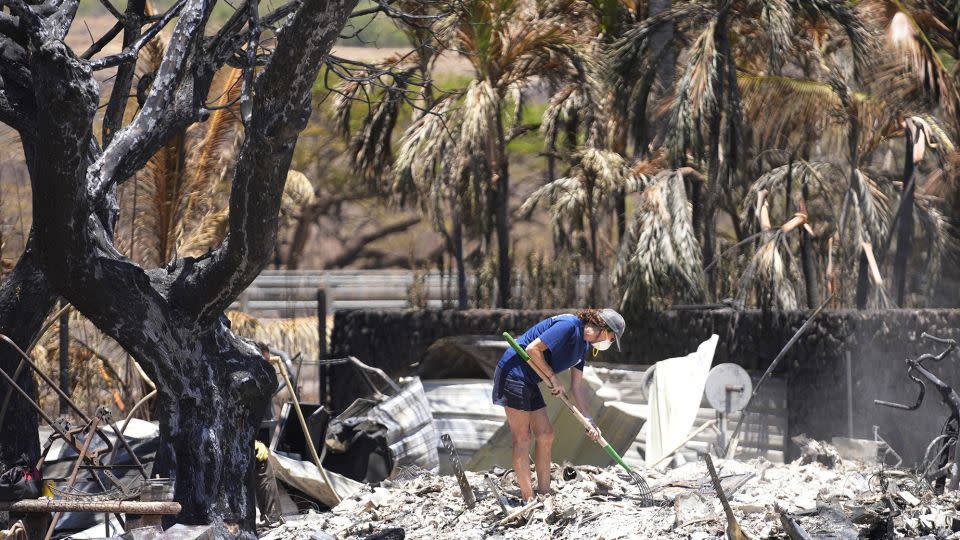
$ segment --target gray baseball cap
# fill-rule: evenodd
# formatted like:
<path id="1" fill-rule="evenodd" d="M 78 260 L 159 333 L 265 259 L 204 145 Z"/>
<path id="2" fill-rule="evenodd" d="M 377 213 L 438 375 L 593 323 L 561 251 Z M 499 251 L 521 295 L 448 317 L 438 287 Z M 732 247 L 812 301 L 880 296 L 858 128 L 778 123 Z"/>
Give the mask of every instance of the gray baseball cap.
<path id="1" fill-rule="evenodd" d="M 625 322 L 623 317 L 616 311 L 612 309 L 606 308 L 599 311 L 600 317 L 601 317 L 608 329 L 612 331 L 615 335 L 614 341 L 618 351 L 621 351 L 620 339 L 625 331 Z"/>

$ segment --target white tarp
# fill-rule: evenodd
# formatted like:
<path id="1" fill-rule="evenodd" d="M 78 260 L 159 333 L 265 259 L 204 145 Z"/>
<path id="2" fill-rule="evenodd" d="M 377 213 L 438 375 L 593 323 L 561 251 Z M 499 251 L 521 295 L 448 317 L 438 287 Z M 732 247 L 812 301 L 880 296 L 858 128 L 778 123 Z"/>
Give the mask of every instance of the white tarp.
<path id="1" fill-rule="evenodd" d="M 713 359 L 719 337 L 714 334 L 706 341 L 700 344 L 697 351 L 686 356 L 664 360 L 655 365 L 649 401 L 650 407 L 649 431 L 646 449 L 646 462 L 648 467 L 653 466 L 667 453 L 675 449 L 690 432 L 695 422 L 703 394 L 705 384 Z"/>

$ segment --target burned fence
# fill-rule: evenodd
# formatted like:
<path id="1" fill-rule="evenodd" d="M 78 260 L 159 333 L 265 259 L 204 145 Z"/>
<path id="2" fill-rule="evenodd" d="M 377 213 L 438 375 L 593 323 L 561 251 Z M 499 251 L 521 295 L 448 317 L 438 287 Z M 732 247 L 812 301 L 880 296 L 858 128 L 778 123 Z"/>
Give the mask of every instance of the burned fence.
<path id="1" fill-rule="evenodd" d="M 909 310 L 865 311 L 824 311 L 785 357 L 777 373 L 786 379 L 788 432 L 823 439 L 840 436 L 874 439 L 873 425 L 909 465 L 920 460 L 925 449 L 915 441 L 928 441 L 939 432 L 947 414 L 936 400 L 927 400 L 916 413 L 875 406 L 874 399 L 907 402 L 915 398 L 915 389 L 903 375 L 903 361 L 925 352 L 919 338 L 923 331 L 947 338 L 960 338 L 960 310 Z M 763 371 L 811 312 L 770 312 L 717 309 L 713 310 L 676 310 L 629 315 L 622 354 L 605 351 L 603 361 L 622 364 L 646 365 L 687 352 L 715 332 L 720 338 L 713 363 L 733 362 L 752 372 Z M 336 312 L 331 348 L 334 356 L 351 354 L 395 376 L 413 374 L 426 349 L 439 338 L 456 335 L 496 335 L 505 330 L 517 333 L 547 316 L 565 311 L 477 310 L 466 311 L 432 310 L 395 312 L 363 310 Z M 334 405 L 343 405 L 362 390 L 347 373 L 334 373 Z M 937 365 L 938 375 L 949 384 L 960 385 L 960 360 L 955 356 Z M 788 449 L 787 459 L 796 457 L 796 448 Z"/>

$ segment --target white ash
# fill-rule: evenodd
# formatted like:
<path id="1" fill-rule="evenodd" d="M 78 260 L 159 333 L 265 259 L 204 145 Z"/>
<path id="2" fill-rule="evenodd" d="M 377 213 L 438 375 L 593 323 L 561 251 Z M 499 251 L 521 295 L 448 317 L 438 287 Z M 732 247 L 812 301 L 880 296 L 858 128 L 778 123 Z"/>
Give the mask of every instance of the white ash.
<path id="1" fill-rule="evenodd" d="M 709 483 L 705 464 L 697 461 L 663 473 L 652 470 L 639 471 L 654 491 L 655 507 L 641 507 L 640 491 L 618 468 L 576 467 L 577 477 L 564 482 L 561 467 L 554 465 L 552 501 L 535 509 L 524 519 L 501 527 L 496 524 L 505 517 L 498 502 L 486 488 L 482 473 L 465 473 L 478 498 L 475 508 L 466 509 L 455 477 L 421 473 L 397 483 L 385 482 L 383 487 L 370 487 L 326 513 L 297 516 L 261 537 L 270 540 L 308 540 L 332 537 L 341 540 L 363 539 L 390 528 L 403 528 L 407 539 L 570 539 L 611 540 L 635 538 L 702 539 L 723 537 L 726 524 L 723 510 Z M 730 505 L 742 528 L 753 538 L 785 538 L 779 512 L 800 513 L 800 523 L 810 531 L 818 527 L 817 514 L 826 504 L 841 509 L 847 520 L 859 515 L 856 525 L 862 537 L 887 516 L 876 467 L 845 460 L 830 469 L 818 462 L 778 465 L 760 459 L 748 461 L 716 460 L 721 478 L 737 475 L 752 475 L 730 498 Z M 903 512 L 892 520 L 897 536 L 918 537 L 931 534 L 938 538 L 960 539 L 960 511 L 960 495 L 953 491 L 936 497 L 927 486 L 907 472 L 886 471 L 889 497 Z M 519 494 L 511 472 L 495 478 L 502 494 L 517 502 Z"/>

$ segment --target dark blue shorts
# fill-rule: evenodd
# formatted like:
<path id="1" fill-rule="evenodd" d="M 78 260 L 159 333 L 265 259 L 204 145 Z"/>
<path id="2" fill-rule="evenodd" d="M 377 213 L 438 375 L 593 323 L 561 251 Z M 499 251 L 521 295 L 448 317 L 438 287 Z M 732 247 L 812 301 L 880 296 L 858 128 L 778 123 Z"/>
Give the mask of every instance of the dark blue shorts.
<path id="1" fill-rule="evenodd" d="M 546 407 L 541 391 L 537 385 L 509 377 L 507 373 L 502 372 L 498 365 L 494 375 L 494 383 L 492 395 L 493 403 L 497 405 L 525 411 L 535 411 Z"/>

